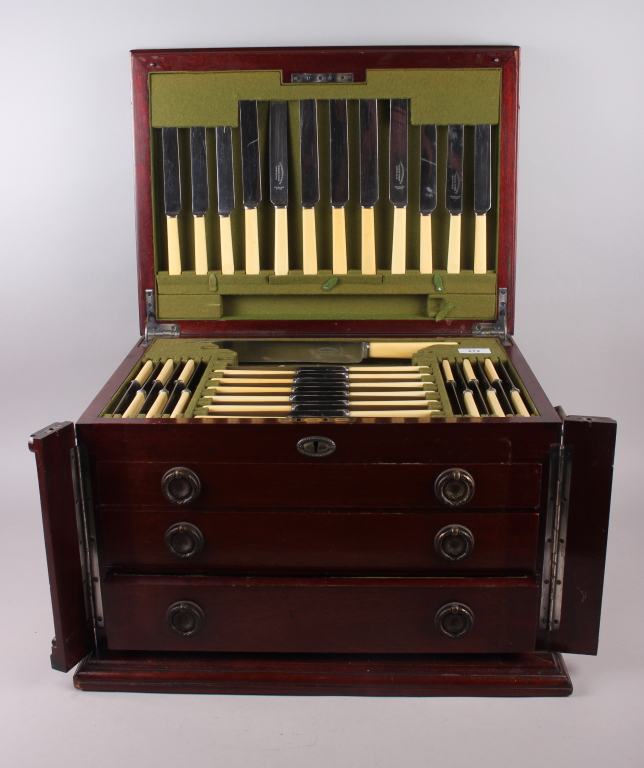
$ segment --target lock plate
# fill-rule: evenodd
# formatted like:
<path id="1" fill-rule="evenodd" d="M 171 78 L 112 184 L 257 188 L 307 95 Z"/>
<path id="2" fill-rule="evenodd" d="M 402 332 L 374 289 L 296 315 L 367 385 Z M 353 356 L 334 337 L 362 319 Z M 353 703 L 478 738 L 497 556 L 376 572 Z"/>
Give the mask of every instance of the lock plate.
<path id="1" fill-rule="evenodd" d="M 320 436 L 305 437 L 297 442 L 297 450 L 303 455 L 311 457 L 323 457 L 332 454 L 336 449 L 336 445 L 334 441 L 328 438 Z"/>

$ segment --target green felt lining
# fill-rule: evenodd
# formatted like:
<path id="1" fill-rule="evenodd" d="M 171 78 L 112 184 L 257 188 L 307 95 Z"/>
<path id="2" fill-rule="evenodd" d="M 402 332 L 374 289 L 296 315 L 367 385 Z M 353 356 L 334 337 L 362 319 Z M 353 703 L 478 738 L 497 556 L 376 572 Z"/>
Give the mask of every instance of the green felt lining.
<path id="1" fill-rule="evenodd" d="M 500 69 L 473 69 L 376 69 L 367 71 L 365 83 L 297 84 L 283 84 L 280 71 L 172 72 L 151 74 L 149 78 L 152 127 L 189 127 L 194 125 L 212 127 L 223 125 L 238 126 L 238 100 L 269 101 L 273 100 L 330 99 L 378 99 L 407 98 L 411 100 L 411 120 L 413 125 L 461 123 L 470 125 L 499 123 L 501 75 Z"/>
<path id="2" fill-rule="evenodd" d="M 244 276 L 244 213 L 242 204 L 240 136 L 237 127 L 233 132 L 236 207 L 231 218 L 236 275 L 221 277 L 220 271 L 214 128 L 207 128 L 210 208 L 205 216 L 209 271 L 207 292 L 233 295 L 238 284 L 240 294 L 262 293 L 267 275 L 269 285 L 285 281 L 269 275 L 273 266 L 274 208 L 266 198 L 258 206 L 261 276 Z M 464 211 L 462 218 L 462 269 L 472 277 L 463 293 L 487 293 L 495 274 L 498 234 L 498 129 L 493 126 L 493 183 L 492 208 L 487 217 L 488 274 L 472 276 L 474 241 L 473 186 L 472 168 L 474 128 L 468 125 L 465 132 Z M 328 294 L 347 293 L 346 287 L 361 270 L 361 211 L 359 201 L 359 157 L 358 102 L 352 99 L 349 103 L 350 199 L 345 210 L 349 275 L 341 277 Z M 319 268 L 327 281 L 332 272 L 332 238 L 329 175 L 329 116 L 325 101 L 318 101 L 319 158 L 321 199 L 316 208 L 316 228 Z M 383 274 L 390 268 L 393 225 L 393 208 L 388 199 L 388 103 L 382 100 L 379 104 L 379 154 L 380 198 L 375 208 L 377 269 Z M 300 199 L 299 140 L 299 110 L 297 101 L 289 101 L 289 202 L 288 215 L 290 280 L 302 267 L 302 235 Z M 193 220 L 191 205 L 189 129 L 180 128 L 182 210 L 178 217 L 183 269 L 187 272 L 170 280 L 191 286 L 179 292 L 200 294 L 195 289 Z M 399 276 L 409 282 L 417 280 L 419 287 L 428 281 L 419 272 L 420 217 L 419 212 L 419 127 L 412 125 L 409 129 L 409 204 L 407 210 L 407 275 Z M 162 276 L 167 269 L 166 226 L 163 208 L 161 140 L 159 128 L 152 131 L 153 177 L 153 210 L 155 237 L 155 270 L 159 277 L 158 292 L 171 292 Z M 442 276 L 446 268 L 450 216 L 445 209 L 446 125 L 438 125 L 438 203 L 432 218 L 434 266 Z M 170 304 L 162 300 L 167 312 L 158 316 L 173 320 L 229 318 L 243 309 L 245 318 L 266 318 L 271 316 L 264 301 L 256 312 L 248 307 L 248 302 L 230 303 L 222 311 L 216 302 L 210 302 L 210 310 L 201 298 L 192 313 L 181 305 L 181 315 L 171 316 Z M 262 189 L 268 190 L 268 102 L 258 103 L 262 165 Z M 496 306 L 477 316 L 478 302 L 467 308 L 461 299 L 453 318 L 486 320 L 495 318 Z M 383 312 L 382 317 L 427 317 L 427 312 L 410 303 L 408 314 L 401 314 L 400 303 Z M 389 295 L 406 292 L 390 290 L 393 283 L 390 275 L 375 292 L 383 295 L 382 307 L 390 301 Z M 320 305 L 321 315 L 307 313 L 306 317 L 328 318 L 328 305 Z M 276 304 L 275 317 L 286 317 L 285 310 Z M 436 292 L 431 285 L 427 290 L 408 290 L 410 294 Z M 377 318 L 381 306 L 373 304 L 369 310 Z M 322 98 L 322 93 L 315 85 L 313 95 Z M 355 283 L 369 284 L 366 279 Z M 359 317 L 367 316 L 360 310 Z"/>

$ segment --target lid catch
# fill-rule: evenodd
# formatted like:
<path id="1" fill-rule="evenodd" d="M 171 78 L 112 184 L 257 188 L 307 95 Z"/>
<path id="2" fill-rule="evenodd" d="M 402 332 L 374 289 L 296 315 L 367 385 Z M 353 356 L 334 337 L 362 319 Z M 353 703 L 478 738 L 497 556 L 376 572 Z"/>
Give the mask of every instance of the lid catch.
<path id="1" fill-rule="evenodd" d="M 145 289 L 146 315 L 146 322 L 143 345 L 146 345 L 156 338 L 176 338 L 180 336 L 180 326 L 176 323 L 158 323 L 156 319 L 154 299 L 154 289 Z"/>
<path id="2" fill-rule="evenodd" d="M 486 323 L 476 323 L 472 325 L 473 336 L 478 337 L 496 337 L 501 339 L 504 346 L 508 346 L 507 319 L 507 288 L 499 288 L 498 303 L 498 313 L 496 322 Z"/>

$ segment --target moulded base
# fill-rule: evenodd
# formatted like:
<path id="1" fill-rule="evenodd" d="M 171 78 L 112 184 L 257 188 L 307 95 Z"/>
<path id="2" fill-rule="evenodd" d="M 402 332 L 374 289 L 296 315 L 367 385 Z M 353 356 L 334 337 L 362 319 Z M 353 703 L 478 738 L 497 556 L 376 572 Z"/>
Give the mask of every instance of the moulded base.
<path id="1" fill-rule="evenodd" d="M 569 696 L 572 692 L 572 684 L 563 660 L 559 653 L 539 652 L 520 654 L 469 654 L 465 655 L 423 654 L 339 654 L 317 655 L 298 654 L 160 653 L 104 651 L 91 653 L 78 667 L 74 676 L 74 686 L 80 690 L 179 693 L 298 695 L 409 696 Z"/>

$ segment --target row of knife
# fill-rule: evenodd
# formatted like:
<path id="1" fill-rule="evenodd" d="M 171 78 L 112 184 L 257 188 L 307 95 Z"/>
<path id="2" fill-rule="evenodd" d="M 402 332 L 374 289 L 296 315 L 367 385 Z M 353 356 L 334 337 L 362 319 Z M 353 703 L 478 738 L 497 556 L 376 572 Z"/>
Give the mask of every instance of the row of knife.
<path id="1" fill-rule="evenodd" d="M 489 358 L 471 361 L 466 358 L 460 364 L 444 359 L 441 364 L 444 380 L 454 415 L 477 417 L 484 416 L 493 416 L 497 417 L 516 416 L 528 417 L 531 415 L 526 405 L 521 392 L 512 379 L 505 364 L 499 361 L 495 363 Z"/>
<path id="2" fill-rule="evenodd" d="M 408 167 L 409 99 L 390 99 L 389 106 L 389 199 L 393 207 L 393 230 L 388 248 L 392 275 L 406 273 L 407 208 L 409 196 L 409 171 Z M 282 100 L 269 102 L 269 198 L 274 210 L 274 274 L 287 275 L 290 269 L 288 235 L 289 178 L 288 103 Z M 332 273 L 345 275 L 348 269 L 345 209 L 349 200 L 349 113 L 346 99 L 323 101 L 329 112 L 330 144 L 330 202 L 332 210 Z M 239 101 L 239 116 L 244 217 L 244 265 L 246 274 L 260 274 L 260 244 L 257 210 L 262 198 L 260 142 L 257 101 Z M 318 274 L 318 262 L 315 209 L 320 199 L 320 178 L 318 132 L 318 100 L 308 99 L 299 102 L 302 239 L 302 264 L 304 274 Z M 359 100 L 361 242 L 361 274 L 376 274 L 376 231 L 373 211 L 379 199 L 378 102 L 374 99 Z M 444 206 L 449 214 L 449 234 L 446 265 L 448 274 L 461 272 L 461 215 L 463 211 L 464 125 L 448 125 Z M 430 274 L 436 269 L 432 246 L 432 216 L 438 204 L 437 153 L 437 125 L 420 126 L 420 178 L 419 201 L 420 231 L 420 272 Z M 220 266 L 222 274 L 235 273 L 234 247 L 230 217 L 236 207 L 232 127 L 216 127 L 217 201 L 220 237 Z M 206 127 L 190 127 L 190 157 L 195 273 L 208 274 L 208 262 L 205 216 L 210 208 Z M 162 127 L 164 199 L 167 231 L 168 274 L 179 275 L 183 269 L 178 220 L 182 208 L 178 128 Z M 473 205 L 475 217 L 474 274 L 487 272 L 486 216 L 491 207 L 491 125 L 474 126 Z"/>

